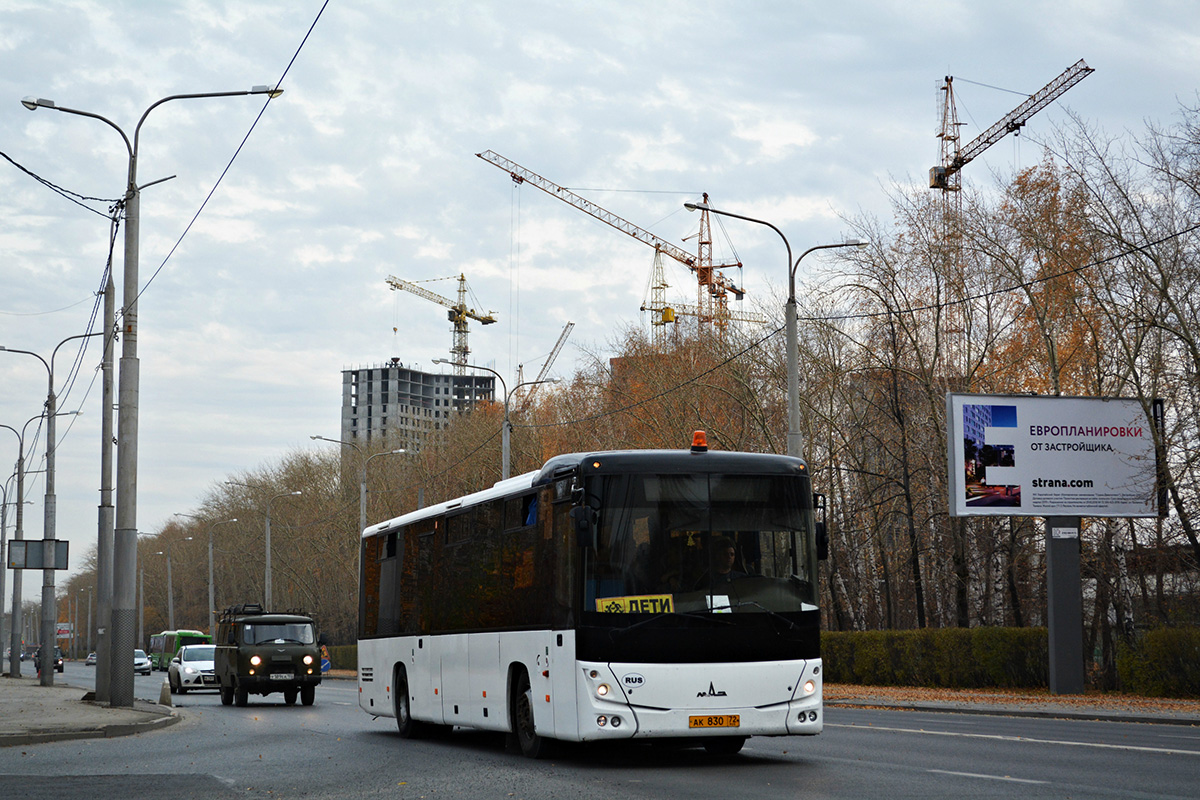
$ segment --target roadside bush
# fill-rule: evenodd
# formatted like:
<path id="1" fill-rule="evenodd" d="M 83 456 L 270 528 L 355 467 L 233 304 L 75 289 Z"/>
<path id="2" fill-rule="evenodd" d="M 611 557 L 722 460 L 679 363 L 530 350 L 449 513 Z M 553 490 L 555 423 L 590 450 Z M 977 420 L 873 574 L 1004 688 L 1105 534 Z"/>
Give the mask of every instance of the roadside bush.
<path id="1" fill-rule="evenodd" d="M 1200 697 L 1200 629 L 1193 628 L 1160 628 L 1145 632 L 1135 644 L 1122 646 L 1118 649 L 1117 668 L 1124 691 L 1150 696 L 1173 697 Z"/>
<path id="2" fill-rule="evenodd" d="M 340 645 L 338 646 L 329 646 L 328 649 L 332 669 L 349 670 L 357 670 L 357 645 Z"/>
<path id="3" fill-rule="evenodd" d="M 1046 628 L 956 628 L 895 631 L 831 632 L 821 636 L 826 681 L 877 685 L 899 685 L 956 688 L 1032 688 L 1048 686 L 1048 644 Z"/>

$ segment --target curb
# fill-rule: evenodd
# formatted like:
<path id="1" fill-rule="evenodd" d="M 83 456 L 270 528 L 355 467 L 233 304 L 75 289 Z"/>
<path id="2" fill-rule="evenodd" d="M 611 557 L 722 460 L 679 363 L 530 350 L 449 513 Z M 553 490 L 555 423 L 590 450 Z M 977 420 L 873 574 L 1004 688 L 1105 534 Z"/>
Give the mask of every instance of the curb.
<path id="1" fill-rule="evenodd" d="M 1116 722 L 1146 724 L 1161 724 L 1200 727 L 1200 719 L 1181 717 L 1153 716 L 1097 711 L 1092 712 L 1057 709 L 1023 709 L 1019 708 L 968 706 L 962 707 L 932 704 L 870 701 L 866 700 L 827 700 L 824 705 L 851 708 L 950 713 L 987 716 L 998 716 Z"/>
<path id="2" fill-rule="evenodd" d="M 183 717 L 175 710 L 159 710 L 157 706 L 154 710 L 139 710 L 139 712 L 155 718 L 144 721 L 107 724 L 76 728 L 67 728 L 50 731 L 6 734 L 0 734 L 0 748 L 63 741 L 91 739 L 105 739 L 121 737 L 164 729 L 181 721 Z"/>

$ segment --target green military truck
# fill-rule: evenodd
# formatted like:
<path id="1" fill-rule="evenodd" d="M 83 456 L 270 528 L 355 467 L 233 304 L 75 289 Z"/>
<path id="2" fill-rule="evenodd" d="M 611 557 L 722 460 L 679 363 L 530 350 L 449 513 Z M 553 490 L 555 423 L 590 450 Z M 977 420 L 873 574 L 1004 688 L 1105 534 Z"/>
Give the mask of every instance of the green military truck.
<path id="1" fill-rule="evenodd" d="M 313 705 L 316 689 L 321 680 L 321 657 L 319 646 L 327 643 L 324 634 L 317 638 L 313 619 L 302 611 L 265 612 L 260 604 L 242 604 L 225 609 L 219 620 L 215 645 L 214 667 L 223 705 L 246 706 L 250 694 L 266 696 L 276 692 L 282 693 L 286 704 L 293 705 L 298 696 L 303 705 Z"/>

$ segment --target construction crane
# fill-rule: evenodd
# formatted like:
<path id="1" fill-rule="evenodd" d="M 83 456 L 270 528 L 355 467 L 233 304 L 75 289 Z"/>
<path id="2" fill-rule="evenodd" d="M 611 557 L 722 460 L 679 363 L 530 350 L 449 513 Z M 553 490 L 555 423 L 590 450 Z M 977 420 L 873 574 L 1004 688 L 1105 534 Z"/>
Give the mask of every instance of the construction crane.
<path id="1" fill-rule="evenodd" d="M 1016 133 L 1030 118 L 1082 80 L 1094 71 L 1081 59 L 1040 90 L 1029 97 L 1022 103 L 964 147 L 959 147 L 958 124 L 953 92 L 953 76 L 947 76 L 941 89 L 944 93 L 941 129 L 938 135 L 942 142 L 942 155 L 941 164 L 930 169 L 930 188 L 958 192 L 961 188 L 961 168 L 1010 133 Z"/>
<path id="2" fill-rule="evenodd" d="M 457 303 L 413 283 L 393 276 L 388 276 L 386 281 L 393 290 L 403 290 L 448 308 L 448 318 L 453 326 L 453 339 L 450 351 L 456 374 L 463 376 L 466 372 L 467 357 L 470 351 L 468 344 L 468 319 L 473 319 L 485 325 L 496 323 L 494 312 L 489 311 L 484 315 L 466 306 L 467 284 L 464 274 L 459 274 L 458 279 Z M 433 279 L 440 280 L 454 279 L 450 278 Z"/>
<path id="3" fill-rule="evenodd" d="M 961 171 L 964 166 L 1010 133 L 1017 134 L 1029 119 L 1094 71 L 1081 59 L 1037 92 L 1032 95 L 964 147 L 960 145 L 960 138 L 952 76 L 946 76 L 940 90 L 942 94 L 940 129 L 937 135 L 940 140 L 940 164 L 931 168 L 929 174 L 929 187 L 942 191 L 940 217 L 944 264 L 947 274 L 957 273 L 961 262 L 961 220 L 962 216 Z M 948 321 L 956 313 L 967 313 L 960 307 L 958 312 L 950 311 L 944 318 Z M 961 356 L 964 363 L 952 365 L 962 369 L 969 358 L 965 352 Z"/>
<path id="4" fill-rule="evenodd" d="M 712 264 L 712 243 L 707 209 L 701 212 L 697 254 L 689 253 L 565 188 L 492 151 L 475 154 L 480 158 L 509 173 L 513 181 L 519 184 L 528 183 L 609 225 L 683 264 L 695 273 L 698 286 L 698 302 L 695 308 L 695 314 L 701 323 L 710 323 L 722 329 L 733 316 L 728 309 L 728 296 L 731 294 L 740 299 L 745 293 L 719 270 L 743 266 L 740 262 Z M 664 311 L 669 318 L 674 316 L 662 296 L 654 296 L 649 308 L 656 315 L 654 324 L 663 325 Z M 661 280 L 656 285 L 666 286 Z"/>
<path id="5" fill-rule="evenodd" d="M 574 327 L 574 322 L 568 321 L 530 388 L 523 401 L 520 410 L 524 411 L 530 404 L 535 394 L 561 351 Z"/>

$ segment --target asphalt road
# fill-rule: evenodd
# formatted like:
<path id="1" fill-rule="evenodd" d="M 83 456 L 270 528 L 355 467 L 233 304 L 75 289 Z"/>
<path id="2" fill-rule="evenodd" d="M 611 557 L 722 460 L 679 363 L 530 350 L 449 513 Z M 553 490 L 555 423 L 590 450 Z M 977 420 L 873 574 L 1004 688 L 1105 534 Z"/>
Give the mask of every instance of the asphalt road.
<path id="1" fill-rule="evenodd" d="M 827 709 L 825 734 L 807 738 L 751 739 L 739 756 L 719 760 L 700 750 L 644 746 L 566 746 L 554 760 L 531 761 L 505 751 L 502 736 L 459 731 L 440 741 L 400 740 L 391 719 L 372 719 L 357 707 L 355 682 L 335 680 L 321 684 L 314 707 L 284 706 L 281 697 L 255 698 L 247 708 L 223 707 L 215 693 L 191 693 L 173 698 L 185 718 L 178 724 L 154 733 L 116 739 L 66 742 L 0 749 L 0 798 L 40 799 L 169 797 L 460 798 L 722 798 L 1031 798 L 1196 798 L 1200 766 L 1200 730 L 1184 726 L 1054 720 L 837 708 Z M 136 696 L 156 700 L 163 673 L 135 679 Z M 92 670 L 70 663 L 61 678 L 74 685 L 90 686 Z"/>

